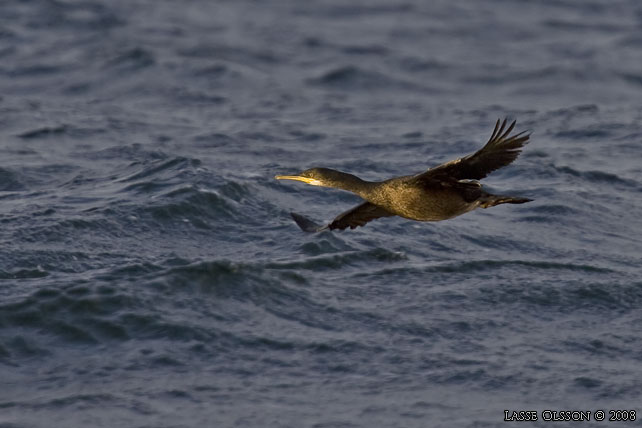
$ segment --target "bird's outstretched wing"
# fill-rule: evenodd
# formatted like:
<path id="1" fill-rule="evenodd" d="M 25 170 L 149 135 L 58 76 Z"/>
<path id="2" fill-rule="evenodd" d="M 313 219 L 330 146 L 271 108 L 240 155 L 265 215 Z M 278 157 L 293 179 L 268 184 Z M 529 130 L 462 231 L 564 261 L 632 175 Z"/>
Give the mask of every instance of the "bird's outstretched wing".
<path id="1" fill-rule="evenodd" d="M 526 131 L 510 135 L 517 121 L 513 121 L 506 129 L 507 119 L 502 122 L 498 119 L 491 137 L 484 147 L 472 154 L 440 165 L 415 176 L 414 180 L 420 181 L 446 180 L 450 181 L 454 180 L 471 179 L 479 180 L 496 170 L 509 164 L 517 158 L 523 147 L 529 140 L 530 134 L 525 134 Z"/>
<path id="2" fill-rule="evenodd" d="M 368 222 L 381 217 L 395 216 L 396 215 L 380 207 L 369 202 L 365 202 L 337 216 L 327 227 L 332 230 L 337 229 L 343 230 L 349 227 L 353 229 L 359 226 L 363 226 Z"/>
<path id="3" fill-rule="evenodd" d="M 292 217 L 302 230 L 306 232 L 318 232 L 327 229 L 333 230 L 337 229 L 342 230 L 349 227 L 353 229 L 359 226 L 363 226 L 370 221 L 382 217 L 394 216 L 395 215 L 384 209 L 368 202 L 365 202 L 337 216 L 332 222 L 325 226 L 319 225 L 306 217 L 296 213 L 291 213 Z"/>

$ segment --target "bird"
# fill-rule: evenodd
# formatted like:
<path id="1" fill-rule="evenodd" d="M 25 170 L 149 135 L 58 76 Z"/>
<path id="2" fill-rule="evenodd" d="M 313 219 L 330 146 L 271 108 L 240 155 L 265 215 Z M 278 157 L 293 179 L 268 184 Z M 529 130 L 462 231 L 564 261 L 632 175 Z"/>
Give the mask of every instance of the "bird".
<path id="1" fill-rule="evenodd" d="M 276 175 L 274 179 L 302 181 L 310 185 L 341 189 L 352 192 L 364 199 L 364 202 L 339 215 L 327 225 L 320 225 L 301 214 L 291 213 L 293 219 L 304 232 L 319 232 L 327 229 L 334 230 L 354 229 L 378 218 L 396 216 L 418 221 L 437 221 L 446 220 L 466 213 L 478 208 L 487 208 L 505 203 L 520 204 L 532 201 L 530 198 L 492 194 L 487 192 L 479 181 L 487 176 L 492 172 L 509 164 L 517 158 L 525 144 L 529 142 L 530 134 L 525 131 L 511 135 L 516 123 L 516 119 L 507 126 L 507 119 L 498 119 L 487 143 L 476 152 L 439 165 L 417 174 L 397 177 L 382 181 L 365 181 L 355 175 L 327 168 L 310 168 L 297 175 Z"/>

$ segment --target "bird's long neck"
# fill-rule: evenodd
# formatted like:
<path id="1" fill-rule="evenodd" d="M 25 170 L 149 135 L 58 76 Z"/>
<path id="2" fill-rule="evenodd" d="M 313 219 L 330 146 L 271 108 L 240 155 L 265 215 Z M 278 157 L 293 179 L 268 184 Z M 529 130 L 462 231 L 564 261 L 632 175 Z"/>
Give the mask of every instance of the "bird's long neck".
<path id="1" fill-rule="evenodd" d="M 325 181 L 323 185 L 327 187 L 336 188 L 352 192 L 362 197 L 362 198 L 367 199 L 372 192 L 377 183 L 363 180 L 356 176 L 351 174 L 338 171 L 334 171 L 334 177 L 330 180 Z"/>

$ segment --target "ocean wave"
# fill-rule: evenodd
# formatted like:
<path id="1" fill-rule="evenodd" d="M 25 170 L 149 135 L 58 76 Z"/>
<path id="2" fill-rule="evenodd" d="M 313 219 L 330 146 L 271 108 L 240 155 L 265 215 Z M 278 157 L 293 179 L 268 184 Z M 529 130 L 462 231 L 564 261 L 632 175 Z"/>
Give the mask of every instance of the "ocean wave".
<path id="1" fill-rule="evenodd" d="M 28 140 L 48 138 L 58 138 L 62 136 L 68 136 L 72 138 L 88 138 L 108 132 L 102 128 L 97 128 L 79 127 L 66 124 L 62 124 L 57 126 L 52 126 L 40 127 L 30 130 L 25 131 L 17 135 L 22 139 Z"/>
<path id="2" fill-rule="evenodd" d="M 199 134 L 192 137 L 192 140 L 200 147 L 213 148 L 222 147 L 239 144 L 239 141 L 233 137 L 224 133 L 215 132 L 211 133 Z"/>
<path id="3" fill-rule="evenodd" d="M 17 172 L 10 168 L 0 168 L 0 192 L 11 192 L 23 190 L 25 189 L 25 180 L 21 173 Z"/>
<path id="4" fill-rule="evenodd" d="M 123 52 L 119 52 L 104 62 L 104 67 L 120 73 L 129 73 L 153 66 L 156 61 L 156 57 L 151 50 L 139 47 L 133 47 Z"/>
<path id="5" fill-rule="evenodd" d="M 406 259 L 405 254 L 381 248 L 375 248 L 370 250 L 362 251 L 343 252 L 339 254 L 325 254 L 321 256 L 309 257 L 301 261 L 283 262 L 271 262 L 265 265 L 268 269 L 300 269 L 316 271 L 317 270 L 336 269 L 340 269 L 346 266 L 351 266 L 369 262 L 398 262 Z"/>
<path id="6" fill-rule="evenodd" d="M 581 218 L 582 212 L 578 209 L 570 206 L 559 204 L 548 204 L 544 203 L 529 208 L 526 213 L 525 213 L 516 220 L 520 222 L 541 223 L 567 224 L 570 222 L 575 222 L 577 218 Z"/>
<path id="7" fill-rule="evenodd" d="M 55 29 L 59 30 L 61 27 L 71 29 L 82 29 L 96 31 L 104 31 L 124 24 L 124 18 L 116 13 L 114 9 L 98 2 L 86 1 L 76 3 L 72 3 L 41 1 L 38 1 L 27 4 L 31 7 L 38 8 L 36 12 L 31 13 L 32 18 L 28 24 L 31 29 Z"/>
<path id="8" fill-rule="evenodd" d="M 606 278 L 601 281 L 588 284 L 570 280 L 564 281 L 564 286 L 548 281 L 543 283 L 538 281 L 530 281 L 521 285 L 507 285 L 487 287 L 482 287 L 474 299 L 488 304 L 517 305 L 525 311 L 546 311 L 546 313 L 564 313 L 603 310 L 615 313 L 624 313 L 635 309 L 642 301 L 642 288 L 640 283 L 633 283 L 620 279 L 611 281 Z"/>
<path id="9" fill-rule="evenodd" d="M 0 304 L 0 328 L 10 330 L 19 327 L 23 333 L 3 343 L 8 356 L 17 358 L 26 353 L 44 356 L 50 355 L 49 345 L 52 341 L 80 345 L 95 345 L 112 341 L 124 341 L 129 340 L 132 327 L 121 321 L 122 314 L 144 309 L 140 299 L 124 289 L 100 283 L 83 285 L 79 284 L 65 286 L 51 277 L 48 287 L 43 287 L 21 298 Z"/>
<path id="10" fill-rule="evenodd" d="M 368 17 L 376 17 L 377 15 L 400 14 L 412 13 L 415 10 L 416 6 L 409 2 L 402 2 L 398 4 L 352 4 L 348 5 L 338 4 L 320 4 L 313 7 L 297 8 L 295 12 L 298 15 L 322 16 L 335 19 L 346 19 Z"/>
<path id="11" fill-rule="evenodd" d="M 211 190 L 201 189 L 191 186 L 180 186 L 172 188 L 166 193 L 158 197 L 145 206 L 135 207 L 136 216 L 146 219 L 151 219 L 165 223 L 187 222 L 199 228 L 209 229 L 215 226 L 219 228 L 224 220 L 233 221 L 238 220 L 239 216 L 244 216 L 244 206 L 239 204 L 243 199 L 243 193 L 247 191 L 247 187 L 228 183 L 220 188 Z M 144 189 L 157 190 L 158 185 L 140 184 L 134 187 L 139 190 Z M 127 186 L 131 192 L 131 186 Z"/>
<path id="12" fill-rule="evenodd" d="M 29 279 L 42 278 L 48 276 L 49 272 L 40 268 L 34 269 L 19 269 L 12 271 L 8 271 L 0 270 L 0 279 Z"/>
<path id="13" fill-rule="evenodd" d="M 263 298 L 267 299 L 298 296 L 298 293 L 286 285 L 294 283 L 298 287 L 306 283 L 305 277 L 295 273 L 283 273 L 271 274 L 261 265 L 242 263 L 220 260 L 221 261 L 203 262 L 170 268 L 165 274 L 167 279 L 164 283 L 173 290 L 193 290 L 208 294 L 245 301 L 259 301 Z"/>
<path id="14" fill-rule="evenodd" d="M 291 347 L 313 348 L 317 346 L 306 342 L 294 344 L 274 338 L 264 330 L 251 335 L 230 328 L 244 311 L 251 309 L 265 311 L 282 320 L 316 328 L 333 329 L 320 315 L 327 309 L 310 298 L 305 288 L 307 280 L 297 272 L 278 272 L 260 265 L 241 264 L 223 260 L 195 263 L 184 261 L 166 260 L 164 265 L 134 264 L 107 271 L 98 271 L 92 275 L 94 279 L 66 286 L 52 277 L 50 284 L 20 298 L 0 303 L 0 329 L 8 331 L 19 327 L 26 333 L 12 340 L 0 340 L 0 360 L 12 361 L 31 350 L 34 356 L 47 356 L 49 343 L 66 343 L 70 345 L 97 345 L 112 342 L 122 342 L 134 339 L 208 343 L 213 340 L 222 341 L 219 346 L 243 346 L 276 348 Z M 170 313 L 186 309 L 205 315 L 202 321 L 177 318 Z"/>
<path id="15" fill-rule="evenodd" d="M 121 178 L 117 181 L 124 182 L 130 182 L 153 176 L 156 178 L 162 178 L 164 174 L 167 170 L 173 179 L 175 177 L 187 169 L 191 169 L 198 168 L 201 164 L 201 160 L 181 157 L 173 157 L 168 159 L 154 160 L 150 162 L 144 162 L 141 168 L 135 168 L 138 170 L 131 174 Z M 137 164 L 132 164 L 133 167 L 137 167 Z"/>
<path id="16" fill-rule="evenodd" d="M 596 170 L 591 170 L 585 171 L 570 167 L 571 166 L 556 166 L 555 170 L 562 174 L 566 174 L 583 179 L 586 181 L 596 183 L 603 183 L 621 185 L 637 189 L 642 189 L 642 184 L 634 180 L 621 177 L 614 173 Z"/>
<path id="17" fill-rule="evenodd" d="M 448 263 L 428 268 L 429 271 L 440 272 L 452 272 L 467 273 L 478 272 L 488 270 L 500 269 L 513 266 L 520 266 L 537 270 L 563 270 L 578 271 L 598 273 L 613 273 L 611 269 L 587 265 L 568 263 L 559 263 L 547 261 L 513 260 L 477 260 L 475 261 L 468 261 L 452 263 Z"/>
<path id="18" fill-rule="evenodd" d="M 402 283 L 408 281 L 413 281 L 430 274 L 448 274 L 442 278 L 446 278 L 449 274 L 451 280 L 472 275 L 490 275 L 500 282 L 504 280 L 505 274 L 512 274 L 515 280 L 532 282 L 532 278 L 536 277 L 536 272 L 547 276 L 554 272 L 560 277 L 569 280 L 583 274 L 601 275 L 604 280 L 612 276 L 619 276 L 620 272 L 604 267 L 586 264 L 528 260 L 492 260 L 484 260 L 436 261 L 424 266 L 420 264 L 412 263 L 406 266 L 391 266 L 370 272 L 363 272 L 355 273 L 354 278 L 385 278 L 392 283 Z"/>
<path id="19" fill-rule="evenodd" d="M 379 72 L 367 70 L 355 65 L 346 65 L 348 66 L 336 67 L 323 73 L 319 76 L 308 80 L 308 83 L 314 86 L 322 86 L 345 90 L 371 90 L 402 89 L 416 91 L 429 91 L 429 87 L 424 87 L 417 84 L 388 76 Z"/>

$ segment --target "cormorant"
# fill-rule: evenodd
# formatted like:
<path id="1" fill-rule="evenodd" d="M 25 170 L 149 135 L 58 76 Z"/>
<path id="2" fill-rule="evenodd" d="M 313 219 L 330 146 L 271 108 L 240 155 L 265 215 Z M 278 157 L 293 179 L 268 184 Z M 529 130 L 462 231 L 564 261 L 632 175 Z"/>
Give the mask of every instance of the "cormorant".
<path id="1" fill-rule="evenodd" d="M 484 147 L 472 154 L 437 166 L 419 174 L 398 177 L 379 182 L 364 181 L 354 175 L 326 168 L 314 168 L 306 170 L 298 175 L 278 175 L 274 178 L 302 181 L 312 185 L 336 188 L 353 192 L 366 201 L 341 214 L 326 226 L 320 226 L 303 216 L 295 213 L 290 214 L 303 231 L 314 232 L 326 229 L 353 229 L 377 218 L 397 215 L 408 219 L 422 221 L 439 221 L 455 217 L 480 207 L 486 208 L 505 203 L 519 204 L 532 201 L 528 198 L 489 194 L 478 181 L 493 171 L 509 164 L 517 158 L 523 146 L 528 142 L 530 134 L 523 132 L 509 136 L 515 125 L 515 120 L 506 129 L 507 119 L 502 122 L 498 119 L 491 137 Z"/>

